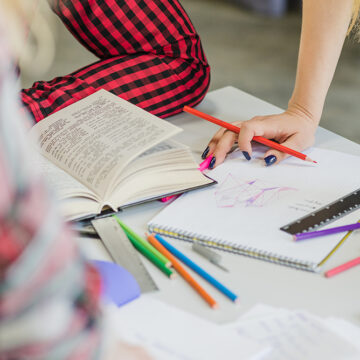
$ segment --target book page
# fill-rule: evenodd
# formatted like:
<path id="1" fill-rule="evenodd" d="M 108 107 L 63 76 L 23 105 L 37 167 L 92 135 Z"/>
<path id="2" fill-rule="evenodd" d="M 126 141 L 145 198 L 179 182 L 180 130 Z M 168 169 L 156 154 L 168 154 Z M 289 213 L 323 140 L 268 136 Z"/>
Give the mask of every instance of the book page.
<path id="1" fill-rule="evenodd" d="M 73 177 L 52 163 L 39 153 L 35 158 L 34 164 L 42 173 L 50 189 L 55 192 L 58 199 L 60 199 L 59 206 L 61 214 L 68 220 L 72 220 L 84 216 L 94 215 L 101 211 L 101 207 L 100 200 L 96 194 Z"/>
<path id="2" fill-rule="evenodd" d="M 119 182 L 111 186 L 113 190 L 110 197 L 105 199 L 107 204 L 114 208 L 125 206 L 135 201 L 141 201 L 181 190 L 182 192 L 195 187 L 213 183 L 213 181 L 202 174 L 198 169 L 198 165 L 194 162 L 192 154 L 187 147 L 177 142 L 168 140 L 153 147 L 139 156 L 132 162 L 127 167 L 118 179 Z"/>
<path id="3" fill-rule="evenodd" d="M 191 234 L 191 237 L 227 245 L 244 252 L 267 254 L 272 257 L 295 261 L 314 269 L 331 251 L 344 235 L 340 233 L 307 241 L 294 242 L 292 236 L 280 230 L 281 227 L 359 188 L 360 180 L 360 157 L 323 149 L 313 148 L 308 155 L 319 163 L 314 164 L 290 157 L 281 163 L 272 167 L 264 167 L 263 150 L 259 149 L 253 152 L 252 161 L 245 160 L 241 152 L 237 151 L 228 156 L 225 162 L 207 174 L 219 182 L 215 186 L 191 192 L 183 195 L 168 206 L 149 223 L 149 227 L 166 230 L 180 234 Z M 360 209 L 327 225 L 331 227 L 353 223 L 360 219 Z"/>
<path id="4" fill-rule="evenodd" d="M 181 129 L 163 120 L 158 118 L 130 103 L 104 90 L 100 90 L 95 93 L 51 115 L 34 126 L 30 132 L 30 137 L 39 144 L 41 153 L 58 166 L 73 176 L 90 189 L 102 197 L 106 190 L 108 185 L 124 168 L 131 160 L 151 147 L 181 131 Z"/>
<path id="5" fill-rule="evenodd" d="M 171 140 L 167 140 L 160 143 L 154 146 L 137 156 L 133 161 L 129 163 L 127 167 L 122 171 L 120 176 L 110 183 L 109 188 L 107 194 L 113 196 L 113 194 L 124 179 L 129 176 L 134 175 L 139 171 L 147 169 L 151 169 L 160 165 L 165 161 L 172 164 L 172 166 L 177 166 L 179 160 L 173 156 L 169 156 L 169 154 L 180 153 L 182 156 L 187 150 L 188 152 L 188 147 L 175 141 Z M 193 161 L 191 161 L 190 166 L 196 168 L 196 163 Z"/>
<path id="6" fill-rule="evenodd" d="M 41 155 L 36 157 L 36 165 L 44 176 L 51 189 L 55 191 L 59 199 L 63 199 L 72 197 L 77 196 L 81 196 L 90 198 L 94 200 L 99 201 L 99 200 L 94 193 L 70 175 L 58 167 L 53 164 L 47 159 Z"/>

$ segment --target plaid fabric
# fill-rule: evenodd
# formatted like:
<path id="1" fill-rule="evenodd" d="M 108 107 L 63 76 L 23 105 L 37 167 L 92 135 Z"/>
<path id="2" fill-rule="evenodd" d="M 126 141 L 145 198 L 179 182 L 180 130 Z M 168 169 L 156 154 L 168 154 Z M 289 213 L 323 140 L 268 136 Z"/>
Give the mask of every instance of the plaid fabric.
<path id="1" fill-rule="evenodd" d="M 22 100 L 37 121 L 60 109 L 69 105 L 101 88 L 105 89 L 160 117 L 166 117 L 180 112 L 185 104 L 192 106 L 201 101 L 209 87 L 210 70 L 198 35 L 183 8 L 177 0 L 50 0 L 53 9 L 73 35 L 90 51 L 100 58 L 100 60 L 66 76 L 58 77 L 50 81 L 41 81 L 34 83 L 32 88 L 22 90 Z"/>
<path id="2" fill-rule="evenodd" d="M 21 359 L 95 359 L 99 350 L 99 312 L 98 303 L 101 283 L 98 274 L 93 268 L 86 264 L 72 238 L 72 234 L 60 219 L 56 203 L 35 170 L 27 151 L 22 124 L 24 120 L 18 95 L 14 70 L 10 63 L 6 45 L 0 31 L 0 360 Z"/>

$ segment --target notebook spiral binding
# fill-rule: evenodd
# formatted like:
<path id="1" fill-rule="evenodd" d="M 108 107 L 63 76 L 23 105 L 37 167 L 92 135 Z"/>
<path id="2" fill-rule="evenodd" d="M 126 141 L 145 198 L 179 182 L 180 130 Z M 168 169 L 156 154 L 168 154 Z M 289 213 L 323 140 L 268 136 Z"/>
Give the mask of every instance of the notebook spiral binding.
<path id="1" fill-rule="evenodd" d="M 213 248 L 262 260 L 287 266 L 297 269 L 299 269 L 311 272 L 317 272 L 319 269 L 316 263 L 309 262 L 300 262 L 293 258 L 281 256 L 271 252 L 259 250 L 249 246 L 241 246 L 228 242 L 226 242 L 220 239 L 207 236 L 202 236 L 196 233 L 181 230 L 165 226 L 161 227 L 155 223 L 148 223 L 148 230 L 151 232 L 157 233 L 171 238 L 183 240 L 189 242 L 197 242 L 203 245 Z"/>

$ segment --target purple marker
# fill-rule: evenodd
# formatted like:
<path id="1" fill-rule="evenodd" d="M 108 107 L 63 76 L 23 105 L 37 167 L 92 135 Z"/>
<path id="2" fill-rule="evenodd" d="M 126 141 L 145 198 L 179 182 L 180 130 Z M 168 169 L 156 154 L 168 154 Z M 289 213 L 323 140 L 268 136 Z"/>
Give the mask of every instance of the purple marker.
<path id="1" fill-rule="evenodd" d="M 300 233 L 293 235 L 294 240 L 296 241 L 314 238 L 333 234 L 341 232 L 345 232 L 355 230 L 360 228 L 360 222 L 357 222 L 357 223 L 341 226 L 327 229 L 323 230 L 310 232 Z"/>

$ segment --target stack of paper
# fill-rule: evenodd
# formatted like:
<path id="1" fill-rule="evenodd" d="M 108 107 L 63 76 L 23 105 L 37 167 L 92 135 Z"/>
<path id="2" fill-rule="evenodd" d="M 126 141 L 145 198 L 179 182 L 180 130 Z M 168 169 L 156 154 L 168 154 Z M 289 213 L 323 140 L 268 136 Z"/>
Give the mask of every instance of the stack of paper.
<path id="1" fill-rule="evenodd" d="M 238 334 L 234 330 L 225 328 L 202 319 L 176 308 L 148 297 L 144 296 L 121 308 L 107 307 L 107 318 L 111 319 L 111 332 L 123 340 L 143 347 L 154 360 L 217 360 L 221 359 L 234 360 L 261 360 L 269 353 L 270 348 L 246 337 Z"/>
<path id="2" fill-rule="evenodd" d="M 295 311 L 258 304 L 232 324 L 218 325 L 205 320 L 172 306 L 146 296 L 142 297 L 123 307 L 119 308 L 108 306 L 106 310 L 107 318 L 111 320 L 110 331 L 113 336 L 112 342 L 118 339 L 143 347 L 153 360 L 217 360 L 221 359 L 232 360 L 352 360 L 360 359 L 360 329 L 344 320 L 334 318 L 322 319 L 305 311 Z"/>

